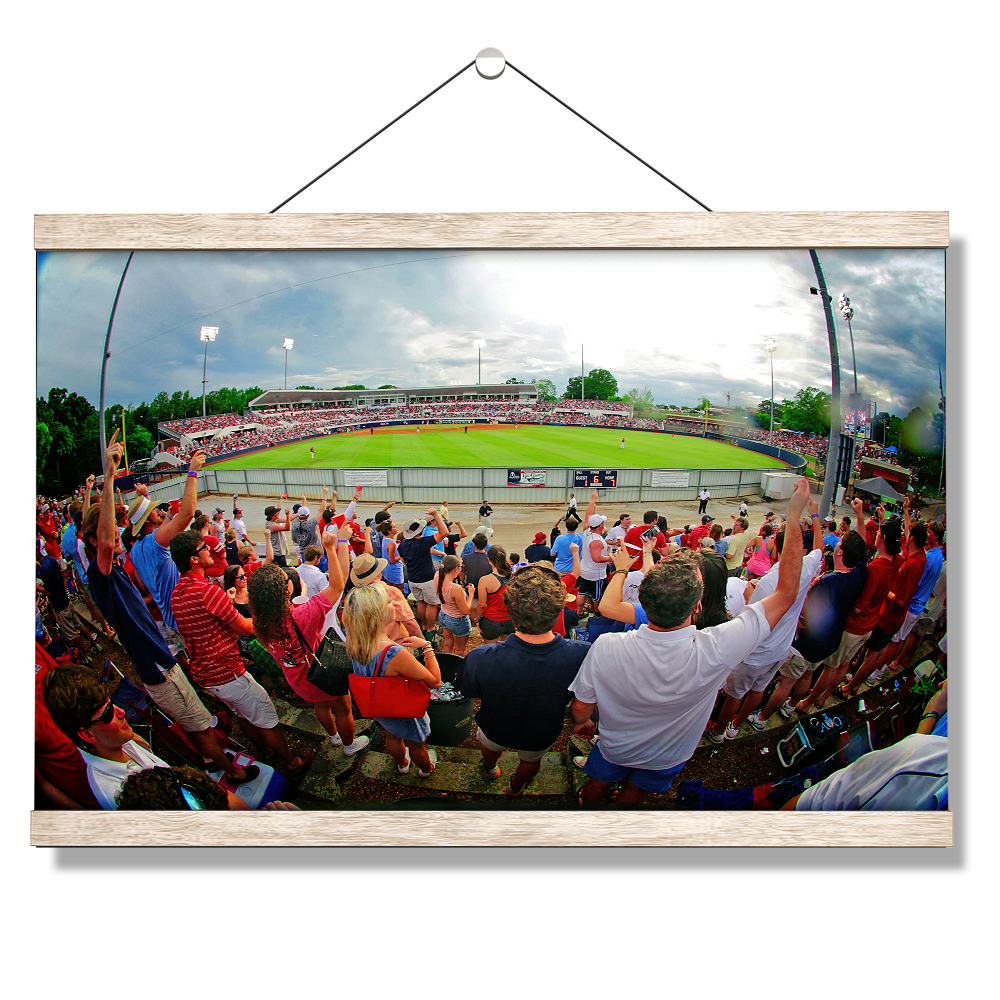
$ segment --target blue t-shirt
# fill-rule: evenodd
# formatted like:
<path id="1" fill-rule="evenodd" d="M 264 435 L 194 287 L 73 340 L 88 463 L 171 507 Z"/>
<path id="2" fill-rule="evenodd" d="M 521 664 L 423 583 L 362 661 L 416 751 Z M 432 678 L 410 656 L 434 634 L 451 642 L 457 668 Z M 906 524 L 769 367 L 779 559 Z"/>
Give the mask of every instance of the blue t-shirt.
<path id="1" fill-rule="evenodd" d="M 944 559 L 943 550 L 939 545 L 925 551 L 926 562 L 923 574 L 909 606 L 909 613 L 918 614 L 923 611 L 937 581 L 942 568 Z"/>
<path id="2" fill-rule="evenodd" d="M 463 548 L 460 555 L 463 560 L 467 556 L 476 551 L 472 539 L 470 539 Z M 492 546 L 488 544 L 483 551 L 488 552 Z"/>
<path id="3" fill-rule="evenodd" d="M 77 532 L 75 523 L 70 523 L 63 535 L 61 545 L 62 552 L 63 556 L 67 561 L 72 560 L 76 568 L 77 573 L 81 581 L 86 581 L 86 571 L 83 566 L 77 546 Z"/>
<path id="4" fill-rule="evenodd" d="M 551 548 L 551 552 L 556 572 L 566 573 L 571 571 L 573 563 L 570 545 L 576 543 L 582 552 L 583 543 L 581 533 L 567 533 L 559 536 Z"/>
<path id="5" fill-rule="evenodd" d="M 171 596 L 179 578 L 179 573 L 169 553 L 169 548 L 162 546 L 155 538 L 155 532 L 150 532 L 139 539 L 133 546 L 129 554 L 134 567 L 140 578 L 155 601 L 163 617 L 164 624 L 170 629 L 177 630 L 177 625 L 171 609 Z"/>
<path id="6" fill-rule="evenodd" d="M 464 695 L 483 699 L 475 720 L 490 741 L 505 747 L 527 751 L 539 751 L 549 748 L 559 736 L 564 724 L 566 708 L 572 698 L 569 688 L 590 648 L 590 642 L 572 640 L 556 635 L 551 642 L 540 644 L 529 643 L 512 634 L 496 644 L 479 646 L 467 655 L 463 669 L 460 688 Z"/>
<path id="7" fill-rule="evenodd" d="M 824 546 L 829 545 L 835 549 L 840 539 L 835 533 L 831 533 L 824 536 Z"/>
<path id="8" fill-rule="evenodd" d="M 635 622 L 633 626 L 626 623 L 626 631 L 639 628 L 642 624 L 648 624 L 648 618 L 640 603 L 636 602 L 631 602 L 635 610 Z"/>
<path id="9" fill-rule="evenodd" d="M 142 597 L 122 568 L 113 562 L 110 575 L 101 574 L 96 558 L 91 562 L 87 577 L 94 602 L 117 634 L 118 639 L 132 660 L 137 673 L 145 685 L 157 685 L 164 682 L 164 674 L 175 666 L 176 662 L 148 611 Z"/>

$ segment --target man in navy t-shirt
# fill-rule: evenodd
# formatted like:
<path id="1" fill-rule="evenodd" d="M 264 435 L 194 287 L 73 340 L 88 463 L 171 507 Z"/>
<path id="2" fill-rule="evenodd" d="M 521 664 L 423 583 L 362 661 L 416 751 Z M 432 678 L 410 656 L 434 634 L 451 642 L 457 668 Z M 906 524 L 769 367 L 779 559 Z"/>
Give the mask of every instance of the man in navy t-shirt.
<path id="1" fill-rule="evenodd" d="M 563 730 L 567 706 L 573 697 L 569 689 L 591 645 L 587 642 L 566 639 L 551 630 L 566 602 L 567 592 L 557 573 L 545 567 L 529 565 L 512 576 L 503 596 L 516 631 L 502 642 L 478 647 L 467 655 L 460 685 L 463 694 L 481 699 L 477 734 L 481 745 L 484 778 L 494 779 L 500 776 L 499 758 L 505 748 L 516 749 L 520 761 L 510 780 L 506 794 L 517 797 L 540 769 L 542 759 Z"/>
<path id="2" fill-rule="evenodd" d="M 417 602 L 417 615 L 424 633 L 432 631 L 436 623 L 440 604 L 433 582 L 434 568 L 430 551 L 436 543 L 448 537 L 448 530 L 438 511 L 431 507 L 427 512 L 427 520 L 433 520 L 436 529 L 433 534 L 421 536 L 426 522 L 419 520 L 407 521 L 403 531 L 403 541 L 399 543 L 397 550 L 406 567 L 409 587 Z"/>

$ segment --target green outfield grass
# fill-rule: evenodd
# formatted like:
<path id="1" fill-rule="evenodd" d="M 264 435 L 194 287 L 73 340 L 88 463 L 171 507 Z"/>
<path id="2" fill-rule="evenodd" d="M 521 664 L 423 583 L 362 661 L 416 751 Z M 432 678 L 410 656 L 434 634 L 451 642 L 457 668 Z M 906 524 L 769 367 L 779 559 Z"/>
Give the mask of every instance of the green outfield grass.
<path id="1" fill-rule="evenodd" d="M 768 456 L 717 441 L 684 436 L 615 429 L 526 425 L 518 427 L 479 425 L 465 433 L 460 425 L 453 431 L 407 428 L 404 433 L 341 434 L 273 447 L 213 464 L 211 468 L 354 468 L 423 467 L 593 468 L 744 469 L 785 467 L 783 463 Z M 310 460 L 309 446 L 315 447 L 316 460 Z M 619 447 L 623 433 L 627 442 L 624 450 Z"/>

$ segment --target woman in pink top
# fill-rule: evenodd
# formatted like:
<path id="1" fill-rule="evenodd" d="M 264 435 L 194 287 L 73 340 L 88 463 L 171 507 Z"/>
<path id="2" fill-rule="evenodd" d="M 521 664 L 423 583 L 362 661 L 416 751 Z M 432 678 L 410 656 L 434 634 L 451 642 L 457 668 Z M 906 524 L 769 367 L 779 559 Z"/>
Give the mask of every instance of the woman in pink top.
<path id="1" fill-rule="evenodd" d="M 342 692 L 330 693 L 312 684 L 307 677 L 314 653 L 323 640 L 325 620 L 344 590 L 345 572 L 349 558 L 347 549 L 353 529 L 347 522 L 339 530 L 339 537 L 329 531 L 323 532 L 322 541 L 328 558 L 329 586 L 303 604 L 292 605 L 293 582 L 282 567 L 274 563 L 263 566 L 249 579 L 248 592 L 255 634 L 281 667 L 287 681 L 297 695 L 312 704 L 317 719 L 329 735 L 334 746 L 343 746 L 345 755 L 357 753 L 369 744 L 368 736 L 354 736 L 354 722 L 346 673 Z"/>
<path id="2" fill-rule="evenodd" d="M 746 564 L 746 574 L 748 578 L 759 578 L 769 571 L 773 566 L 776 556 L 776 540 L 773 536 L 773 525 L 765 524 L 762 530 L 762 534 L 753 540 L 751 550 L 752 554 Z"/>
<path id="3" fill-rule="evenodd" d="M 471 627 L 470 613 L 475 589 L 471 584 L 464 588 L 456 581 L 462 570 L 462 561 L 457 555 L 444 556 L 439 570 L 435 577 L 435 587 L 441 606 L 438 619 L 443 629 L 441 652 L 464 656 Z"/>

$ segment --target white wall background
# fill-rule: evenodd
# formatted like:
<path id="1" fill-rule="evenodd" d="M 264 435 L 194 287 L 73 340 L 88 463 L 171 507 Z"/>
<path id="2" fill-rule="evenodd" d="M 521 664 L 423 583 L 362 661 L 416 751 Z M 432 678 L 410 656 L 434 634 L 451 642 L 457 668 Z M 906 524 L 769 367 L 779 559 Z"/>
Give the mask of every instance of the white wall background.
<path id="1" fill-rule="evenodd" d="M 986 736 L 996 728 L 990 698 L 997 656 L 975 632 L 953 654 L 956 843 L 954 851 L 481 851 L 452 849 L 366 852 L 59 852 L 28 849 L 30 692 L 26 516 L 32 493 L 33 212 L 265 212 L 489 46 L 498 47 L 519 67 L 716 210 L 944 209 L 951 212 L 949 369 L 953 560 L 983 551 L 968 531 L 989 532 L 996 473 L 990 462 L 968 479 L 974 504 L 960 490 L 960 461 L 984 458 L 992 436 L 982 418 L 993 388 L 997 254 L 995 12 L 972 3 L 711 4 L 469 3 L 336 5 L 298 3 L 21 4 L 6 21 L 3 293 L 15 428 L 4 508 L 15 535 L 5 610 L 17 655 L 8 666 L 5 859 L 13 988 L 66 986 L 87 997 L 114 988 L 153 996 L 236 985 L 288 994 L 319 988 L 344 997 L 441 994 L 441 977 L 488 996 L 501 992 L 500 968 L 529 996 L 639 990 L 768 994 L 800 983 L 821 989 L 826 968 L 858 996 L 917 984 L 940 995 L 970 986 L 992 926 L 987 879 L 995 875 L 993 766 Z M 510 70 L 491 84 L 468 72 L 288 207 L 300 211 L 700 210 Z M 986 575 L 965 559 L 964 591 L 953 575 L 953 618 Z M 175 981 L 156 963 L 142 983 L 143 957 L 166 952 L 193 970 Z M 244 962 L 225 958 L 226 944 L 264 938 L 276 947 L 251 946 Z M 165 934 L 177 947 L 143 949 L 146 933 Z"/>

